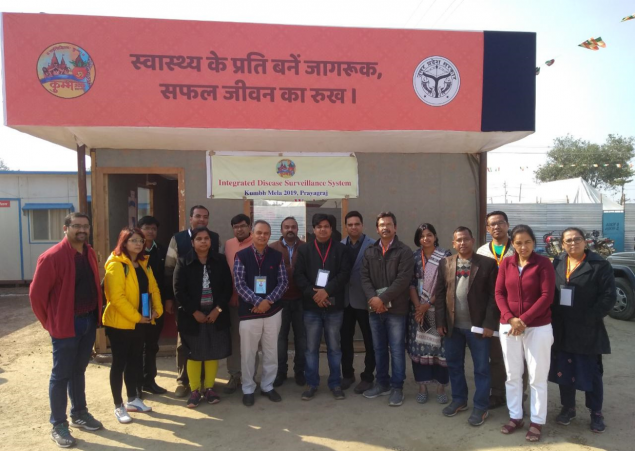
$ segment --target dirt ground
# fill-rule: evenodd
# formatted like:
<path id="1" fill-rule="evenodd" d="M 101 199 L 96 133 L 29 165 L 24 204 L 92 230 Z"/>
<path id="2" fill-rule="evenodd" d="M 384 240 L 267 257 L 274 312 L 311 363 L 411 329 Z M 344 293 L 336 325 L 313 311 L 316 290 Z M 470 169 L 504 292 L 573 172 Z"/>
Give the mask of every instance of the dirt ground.
<path id="1" fill-rule="evenodd" d="M 345 401 L 335 401 L 325 387 L 327 366 L 324 355 L 321 360 L 322 386 L 315 399 L 309 402 L 299 399 L 302 389 L 289 380 L 279 389 L 284 402 L 275 404 L 258 395 L 254 408 L 242 406 L 240 393 L 223 396 L 220 405 L 202 405 L 194 411 L 185 407 L 184 400 L 175 398 L 169 393 L 163 396 L 147 395 L 145 400 L 155 410 L 148 414 L 133 414 L 133 424 L 121 425 L 115 420 L 109 385 L 109 366 L 95 363 L 89 365 L 86 376 L 88 406 L 93 415 L 104 423 L 104 430 L 93 433 L 74 430 L 79 449 L 96 450 L 130 449 L 160 451 L 176 449 L 269 450 L 396 450 L 400 451 L 489 450 L 617 450 L 630 451 L 635 449 L 635 399 L 633 377 L 635 370 L 635 322 L 624 322 L 606 318 L 614 354 L 605 357 L 605 399 L 604 408 L 607 430 L 604 434 L 592 434 L 582 398 L 578 393 L 578 418 L 568 427 L 556 425 L 553 420 L 559 409 L 558 389 L 553 383 L 549 388 L 549 415 L 541 443 L 531 445 L 525 441 L 523 432 L 506 437 L 499 432 L 500 425 L 507 420 L 506 408 L 490 411 L 490 417 L 483 426 L 476 428 L 467 425 L 467 411 L 453 418 L 442 417 L 441 408 L 432 397 L 425 406 L 417 404 L 414 398 L 417 390 L 409 367 L 405 388 L 406 400 L 402 407 L 390 408 L 385 397 L 369 401 L 349 390 Z M 25 288 L 0 289 L 0 449 L 13 450 L 57 449 L 50 439 L 48 384 L 52 361 L 50 338 L 31 313 Z M 174 389 L 175 367 L 174 358 L 160 358 L 158 383 L 167 388 Z M 224 362 L 219 369 L 219 388 L 225 381 L 226 373 Z M 363 354 L 356 357 L 356 368 L 363 365 Z M 468 374 L 473 370 L 468 362 Z M 472 377 L 467 382 L 473 387 Z"/>

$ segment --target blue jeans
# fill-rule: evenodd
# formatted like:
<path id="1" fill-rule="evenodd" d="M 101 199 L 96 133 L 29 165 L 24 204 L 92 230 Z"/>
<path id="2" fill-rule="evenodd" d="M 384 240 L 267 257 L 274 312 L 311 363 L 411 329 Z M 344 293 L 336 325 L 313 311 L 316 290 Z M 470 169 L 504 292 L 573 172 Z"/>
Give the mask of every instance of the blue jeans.
<path id="1" fill-rule="evenodd" d="M 328 381 L 328 387 L 332 389 L 341 385 L 341 361 L 342 355 L 340 341 L 340 331 L 343 320 L 343 310 L 329 312 L 325 311 L 309 310 L 304 310 L 303 314 L 307 340 L 306 351 L 306 355 L 305 376 L 307 383 L 310 387 L 318 387 L 320 382 L 319 371 L 319 351 L 322 335 L 324 333 L 327 349 L 327 358 L 330 371 Z"/>
<path id="2" fill-rule="evenodd" d="M 384 387 L 390 387 L 396 389 L 402 389 L 406 378 L 405 369 L 406 365 L 405 358 L 406 315 L 397 315 L 389 313 L 370 313 L 370 324 L 376 363 L 376 377 L 377 383 Z M 392 376 L 389 376 L 389 366 L 392 365 Z M 390 361 L 388 355 L 390 347 Z"/>
<path id="3" fill-rule="evenodd" d="M 67 391 L 71 401 L 71 415 L 77 415 L 87 411 L 85 392 L 85 372 L 91 356 L 96 336 L 96 319 L 94 314 L 82 317 L 75 317 L 74 325 L 75 329 L 75 336 L 71 338 L 58 339 L 52 337 L 53 355 L 53 366 L 49 386 L 49 394 L 51 411 L 50 422 L 55 425 L 65 422 L 67 418 L 66 412 L 67 404 Z"/>
<path id="4" fill-rule="evenodd" d="M 474 368 L 475 390 L 473 401 L 475 409 L 488 410 L 490 389 L 490 369 L 489 362 L 490 338 L 483 338 L 480 334 L 476 335 L 467 329 L 452 328 L 452 336 L 444 336 L 445 352 L 452 390 L 452 400 L 467 403 L 468 393 L 464 364 L 466 343 L 471 352 Z"/>

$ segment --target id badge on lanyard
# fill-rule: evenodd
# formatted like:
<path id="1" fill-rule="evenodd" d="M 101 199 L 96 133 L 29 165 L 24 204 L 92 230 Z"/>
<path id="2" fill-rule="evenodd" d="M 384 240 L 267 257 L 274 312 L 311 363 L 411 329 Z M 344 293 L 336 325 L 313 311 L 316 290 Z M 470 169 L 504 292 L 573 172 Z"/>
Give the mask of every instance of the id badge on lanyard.
<path id="1" fill-rule="evenodd" d="M 320 288 L 324 288 L 328 282 L 328 280 L 330 272 L 329 270 L 319 269 L 318 272 L 316 279 L 315 286 Z"/>
<path id="2" fill-rule="evenodd" d="M 254 279 L 254 292 L 257 294 L 266 294 L 267 292 L 267 277 L 265 276 L 255 276 Z"/>
<path id="3" fill-rule="evenodd" d="M 573 305 L 575 287 L 565 285 L 561 285 L 560 298 L 560 305 L 565 306 L 572 307 Z"/>

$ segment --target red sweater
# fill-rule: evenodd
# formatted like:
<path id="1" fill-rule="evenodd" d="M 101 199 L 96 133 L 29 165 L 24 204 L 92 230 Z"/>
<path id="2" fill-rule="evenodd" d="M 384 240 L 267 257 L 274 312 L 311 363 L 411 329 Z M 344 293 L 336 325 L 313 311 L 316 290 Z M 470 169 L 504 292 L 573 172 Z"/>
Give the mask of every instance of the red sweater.
<path id="1" fill-rule="evenodd" d="M 29 293 L 32 309 L 40 322 L 53 338 L 70 338 L 75 336 L 74 316 L 75 288 L 75 255 L 77 251 L 71 246 L 66 237 L 61 242 L 44 252 L 38 259 L 35 273 L 31 284 Z M 101 317 L 102 305 L 102 291 L 100 285 L 98 265 L 95 252 L 90 245 L 86 244 L 88 248 L 88 256 L 95 279 L 98 297 L 98 317 Z"/>
<path id="2" fill-rule="evenodd" d="M 520 274 L 518 268 L 518 255 L 504 259 L 499 268 L 495 292 L 496 296 L 496 302 L 501 313 L 500 324 L 508 324 L 509 320 L 515 317 L 519 318 L 529 327 L 538 327 L 551 323 L 551 305 L 554 299 L 555 285 L 555 273 L 552 263 L 548 258 L 538 255 L 534 251 Z"/>

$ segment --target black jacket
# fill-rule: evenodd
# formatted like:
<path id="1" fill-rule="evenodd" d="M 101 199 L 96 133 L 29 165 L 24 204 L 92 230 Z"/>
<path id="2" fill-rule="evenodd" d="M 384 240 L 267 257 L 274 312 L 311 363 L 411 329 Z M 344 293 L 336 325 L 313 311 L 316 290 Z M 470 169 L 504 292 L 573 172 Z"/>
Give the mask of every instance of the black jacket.
<path id="1" fill-rule="evenodd" d="M 327 306 L 326 311 L 342 310 L 345 305 L 345 288 L 349 280 L 352 265 L 349 251 L 343 243 L 333 240 L 323 268 L 322 260 L 317 251 L 315 242 L 303 244 L 296 251 L 298 255 L 294 271 L 294 279 L 302 294 L 303 308 L 309 310 L 323 310 L 313 301 L 315 283 L 319 268 L 330 271 L 327 285 L 324 287 L 329 296 L 335 298 L 335 305 Z M 323 257 L 326 251 L 322 251 Z"/>
<path id="2" fill-rule="evenodd" d="M 152 270 L 160 290 L 162 303 L 164 303 L 171 291 L 171 287 L 166 287 L 164 275 L 165 271 L 165 262 L 167 251 L 167 249 L 155 241 L 155 244 L 149 253 L 145 252 L 149 259 L 148 264 Z"/>
<path id="3" fill-rule="evenodd" d="M 566 282 L 566 274 L 567 257 L 566 252 L 553 259 L 556 276 L 556 282 L 554 302 L 552 306 L 552 324 L 554 336 L 554 350 L 560 350 L 573 353 L 594 355 L 611 353 L 610 343 L 603 319 L 613 307 L 616 301 L 616 289 L 613 271 L 610 263 L 594 252 L 587 250 L 585 261 L 571 274 L 569 283 Z M 561 285 L 574 287 L 573 303 L 570 307 L 560 305 Z"/>
<path id="4" fill-rule="evenodd" d="M 389 288 L 379 296 L 386 307 L 391 304 L 387 312 L 398 315 L 405 315 L 409 312 L 410 298 L 409 290 L 414 270 L 414 259 L 412 250 L 395 236 L 394 241 L 384 256 L 381 245 L 380 239 L 367 248 L 362 261 L 361 278 L 362 288 L 368 301 L 376 295 L 376 290 L 383 288 Z"/>
<path id="5" fill-rule="evenodd" d="M 178 303 L 178 331 L 187 335 L 197 335 L 199 323 L 195 319 L 193 315 L 195 311 L 200 310 L 200 303 L 202 294 L 203 266 L 195 253 L 192 251 L 184 257 L 178 259 L 174 275 L 174 288 L 175 298 Z M 222 330 L 230 327 L 230 322 L 228 306 L 232 293 L 232 276 L 224 256 L 210 250 L 207 261 L 207 269 L 210 279 L 214 308 L 219 306 L 222 310 L 215 323 L 217 328 Z"/>

